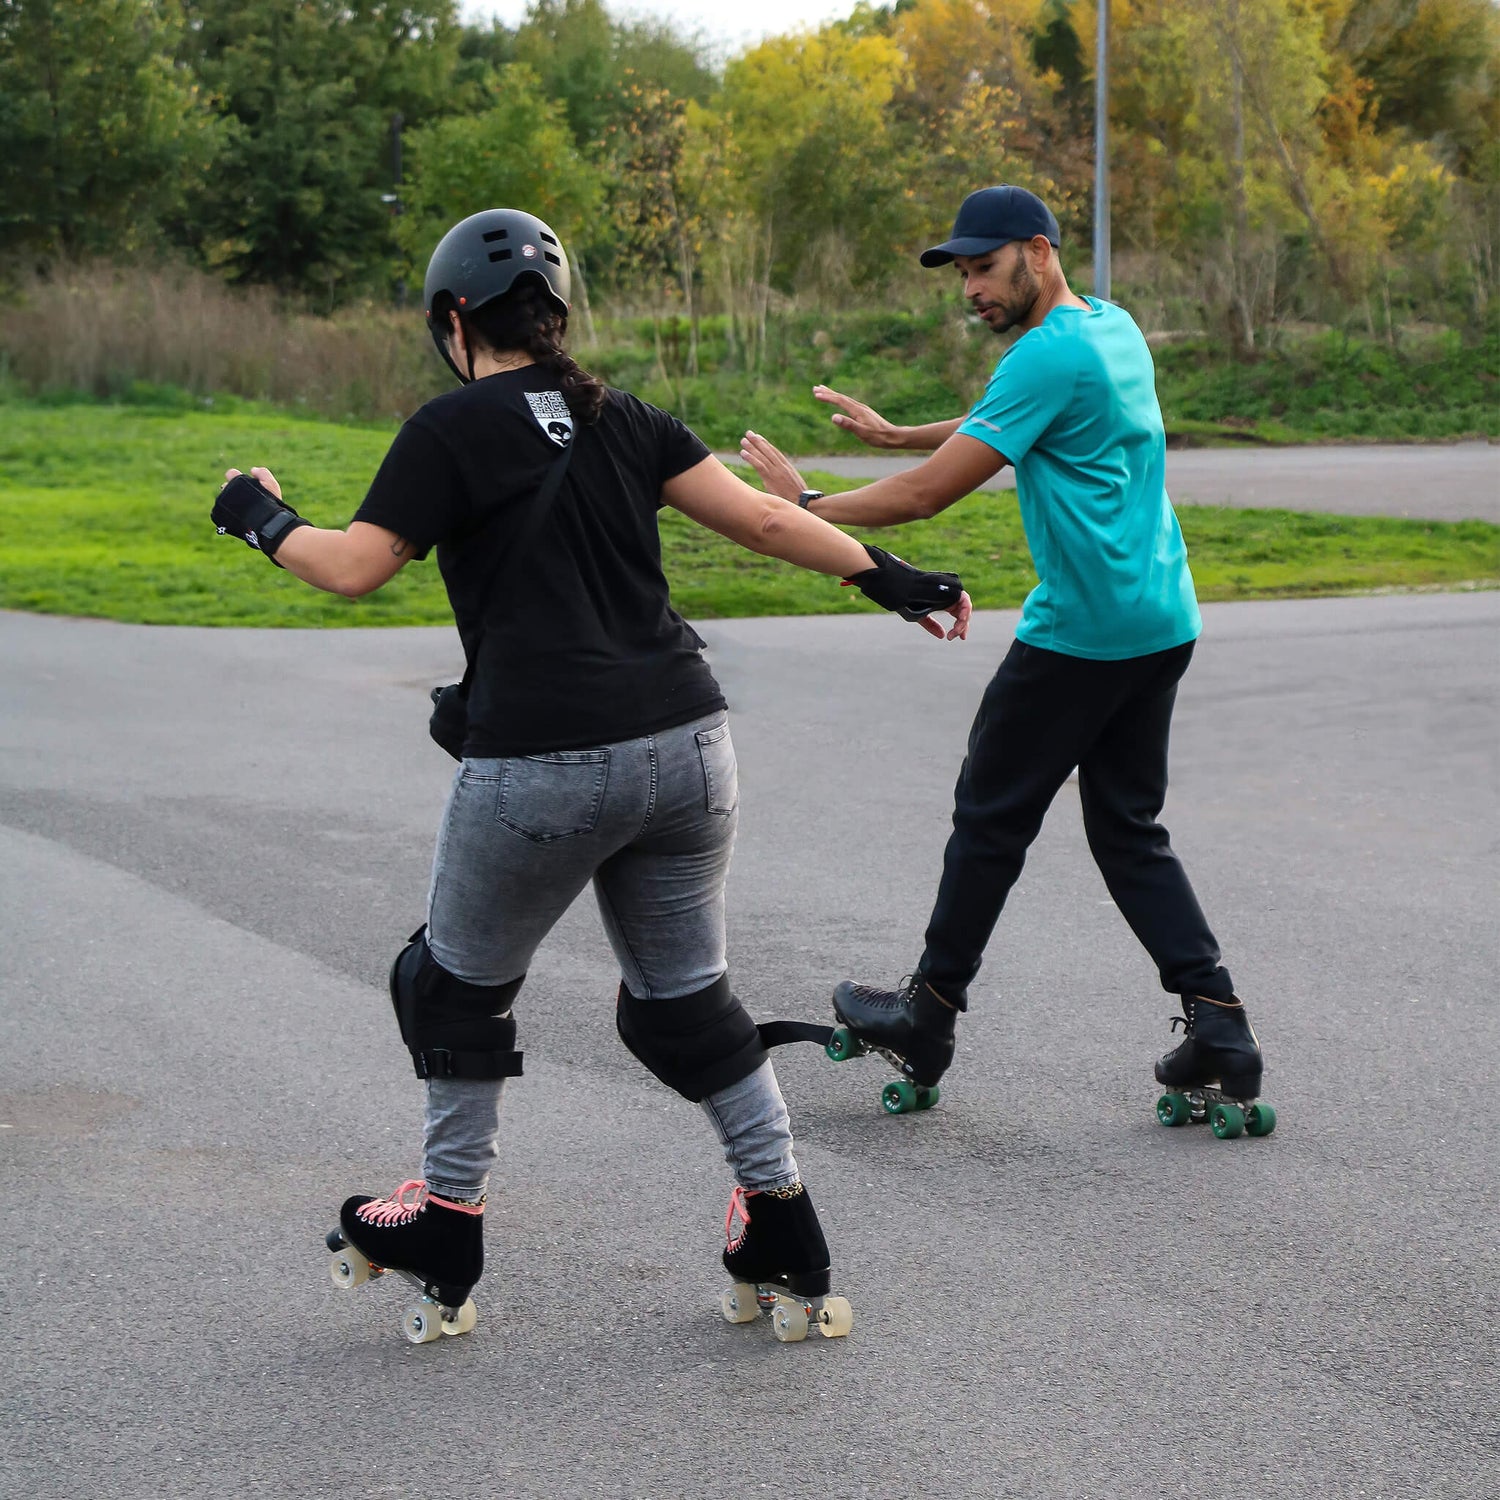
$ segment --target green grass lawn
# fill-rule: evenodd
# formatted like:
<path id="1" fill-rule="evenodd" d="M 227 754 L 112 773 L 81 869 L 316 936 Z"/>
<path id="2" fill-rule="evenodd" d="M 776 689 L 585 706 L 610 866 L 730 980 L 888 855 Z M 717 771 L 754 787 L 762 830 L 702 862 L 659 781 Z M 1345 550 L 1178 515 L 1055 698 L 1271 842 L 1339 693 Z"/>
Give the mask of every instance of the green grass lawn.
<path id="1" fill-rule="evenodd" d="M 304 420 L 245 406 L 226 414 L 123 406 L 0 404 L 0 608 L 166 624 L 274 626 L 436 625 L 451 618 L 434 561 L 409 565 L 390 585 L 364 600 L 350 601 L 316 592 L 213 530 L 207 515 L 224 468 L 264 463 L 275 471 L 292 503 L 317 524 L 346 525 L 389 443 L 391 430 Z M 1500 527 L 1480 522 L 1445 523 L 1183 506 L 1179 508 L 1200 598 L 1210 600 L 1321 595 L 1391 588 L 1500 586 Z M 857 591 L 743 551 L 666 510 L 662 525 L 668 574 L 678 608 L 695 618 L 872 611 Z M 878 533 L 881 544 L 927 566 L 956 568 L 981 608 L 1017 607 L 1034 581 L 1013 494 L 977 494 L 931 522 Z M 817 475 L 825 490 L 854 488 L 850 482 Z"/>

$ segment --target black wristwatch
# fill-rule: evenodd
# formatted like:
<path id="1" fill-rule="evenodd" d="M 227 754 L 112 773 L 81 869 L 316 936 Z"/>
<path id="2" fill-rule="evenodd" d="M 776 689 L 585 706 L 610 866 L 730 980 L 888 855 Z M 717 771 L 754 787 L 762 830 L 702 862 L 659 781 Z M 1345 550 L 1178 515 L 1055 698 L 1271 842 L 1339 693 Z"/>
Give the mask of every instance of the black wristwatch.
<path id="1" fill-rule="evenodd" d="M 808 507 L 811 501 L 825 497 L 825 492 L 814 489 L 804 489 L 798 495 L 797 504 L 804 509 Z"/>

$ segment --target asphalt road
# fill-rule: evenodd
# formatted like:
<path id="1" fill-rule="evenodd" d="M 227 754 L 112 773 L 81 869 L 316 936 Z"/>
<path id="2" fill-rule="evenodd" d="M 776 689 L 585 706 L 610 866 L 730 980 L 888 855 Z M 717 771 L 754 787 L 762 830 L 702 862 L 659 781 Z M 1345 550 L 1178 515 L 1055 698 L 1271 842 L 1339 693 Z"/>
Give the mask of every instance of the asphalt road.
<path id="1" fill-rule="evenodd" d="M 1459 520 L 1472 519 L 1500 522 L 1500 446 L 1479 441 L 1444 445 L 1363 445 L 1238 449 L 1170 449 L 1167 456 L 1167 487 L 1175 503 Z M 864 454 L 798 458 L 801 468 L 855 478 L 876 479 L 922 462 L 921 455 Z M 1007 467 L 984 489 L 1014 489 L 1014 471 Z"/>
<path id="2" fill-rule="evenodd" d="M 28 1500 L 194 1496 L 847 1497 L 1474 1497 L 1500 1490 L 1495 1110 L 1500 593 L 1215 606 L 1180 699 L 1168 820 L 1266 1046 L 1277 1134 L 1233 1143 L 1156 1125 L 1151 1070 L 1173 1010 L 1088 863 L 1072 788 L 1059 797 L 992 946 L 940 1105 L 926 1116 L 882 1116 L 875 1059 L 836 1066 L 807 1046 L 779 1054 L 806 1172 L 857 1320 L 848 1340 L 789 1346 L 719 1318 L 721 1223 L 729 1182 L 702 1117 L 635 1066 L 613 1033 L 614 974 L 593 907 L 581 902 L 544 948 L 518 1006 L 528 1073 L 511 1091 L 476 1332 L 421 1348 L 401 1339 L 402 1287 L 332 1288 L 320 1239 L 346 1192 L 389 1190 L 415 1169 L 419 1095 L 381 987 L 388 961 L 421 915 L 430 845 L 450 765 L 424 737 L 424 690 L 458 665 L 451 631 L 180 631 L 0 614 L 0 1186 L 7 1225 L 0 1260 L 0 1495 Z M 969 713 L 1015 618 L 993 614 L 966 645 L 942 646 L 891 619 L 747 620 L 703 627 L 734 705 L 744 821 L 730 890 L 735 986 L 757 1014 L 819 1017 L 838 977 L 896 978 L 917 956 Z"/>

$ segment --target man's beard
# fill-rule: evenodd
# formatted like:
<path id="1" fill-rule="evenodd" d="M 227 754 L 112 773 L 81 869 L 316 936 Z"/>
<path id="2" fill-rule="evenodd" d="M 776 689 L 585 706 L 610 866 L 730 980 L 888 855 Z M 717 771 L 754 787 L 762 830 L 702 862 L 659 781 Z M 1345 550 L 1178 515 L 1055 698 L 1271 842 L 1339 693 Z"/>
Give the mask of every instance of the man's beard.
<path id="1" fill-rule="evenodd" d="M 1008 290 L 1013 300 L 990 304 L 994 308 L 1004 311 L 1004 320 L 990 324 L 991 330 L 996 336 L 1006 334 L 1029 316 L 1040 293 L 1040 285 L 1031 272 L 1028 264 L 1023 257 L 1018 263 L 1011 277 Z"/>

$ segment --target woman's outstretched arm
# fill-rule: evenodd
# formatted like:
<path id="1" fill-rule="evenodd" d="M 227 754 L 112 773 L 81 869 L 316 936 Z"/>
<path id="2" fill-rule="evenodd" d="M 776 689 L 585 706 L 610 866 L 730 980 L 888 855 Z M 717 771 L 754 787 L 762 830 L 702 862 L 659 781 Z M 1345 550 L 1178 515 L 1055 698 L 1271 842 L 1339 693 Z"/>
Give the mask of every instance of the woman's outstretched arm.
<path id="1" fill-rule="evenodd" d="M 752 488 L 711 456 L 664 484 L 663 500 L 693 520 L 758 554 L 772 556 L 810 570 L 853 581 L 881 564 L 865 546 L 798 505 Z M 965 638 L 972 606 L 967 594 L 960 590 L 954 603 L 932 611 L 951 615 L 956 623 L 946 633 L 948 639 Z M 923 618 L 918 623 L 940 639 L 945 633 L 936 622 Z"/>
<path id="2" fill-rule="evenodd" d="M 316 588 L 349 597 L 361 597 L 383 586 L 416 552 L 406 540 L 383 527 L 366 522 L 352 521 L 347 531 L 314 527 L 301 519 L 281 536 L 271 554 L 276 563 Z M 282 499 L 281 487 L 269 469 L 255 466 L 248 476 L 279 503 Z M 226 482 L 241 476 L 241 471 L 232 468 L 226 472 Z"/>

